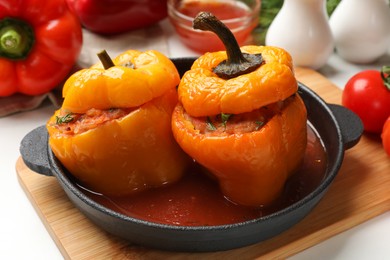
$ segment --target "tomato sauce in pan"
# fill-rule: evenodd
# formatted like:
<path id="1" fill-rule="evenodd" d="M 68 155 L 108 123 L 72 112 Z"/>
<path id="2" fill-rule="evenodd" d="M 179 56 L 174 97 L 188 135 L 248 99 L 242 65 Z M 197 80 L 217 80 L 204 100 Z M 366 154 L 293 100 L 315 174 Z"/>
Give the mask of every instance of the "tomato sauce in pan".
<path id="1" fill-rule="evenodd" d="M 314 190 L 321 182 L 324 179 L 327 165 L 327 158 L 324 147 L 315 131 L 308 125 L 308 142 L 303 165 L 300 170 L 289 179 L 285 186 L 284 192 L 272 206 L 266 208 L 260 207 L 254 208 L 237 205 L 227 200 L 219 190 L 217 183 L 205 174 L 201 167 L 195 163 L 185 176 L 179 182 L 159 188 L 151 190 L 127 197 L 109 197 L 82 189 L 84 193 L 92 199 L 108 208 L 128 216 L 147 221 L 158 223 L 182 226 L 203 226 L 220 225 L 237 223 L 258 218 L 272 213 L 282 209 L 300 200 Z"/>

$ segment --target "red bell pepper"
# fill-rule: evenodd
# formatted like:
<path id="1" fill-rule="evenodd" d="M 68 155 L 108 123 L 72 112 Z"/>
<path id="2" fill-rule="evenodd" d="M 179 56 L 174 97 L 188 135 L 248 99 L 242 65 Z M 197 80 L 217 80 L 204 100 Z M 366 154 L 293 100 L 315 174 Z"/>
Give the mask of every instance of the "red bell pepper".
<path id="1" fill-rule="evenodd" d="M 67 0 L 70 7 L 75 11 L 84 27 L 89 30 L 101 34 L 116 34 L 148 26 L 158 22 L 167 16 L 167 0 Z"/>
<path id="2" fill-rule="evenodd" d="M 68 8 L 65 0 L 0 0 L 0 96 L 8 96 L 18 92 L 29 95 L 37 95 L 45 93 L 51 90 L 57 86 L 64 80 L 71 70 L 81 50 L 82 40 L 82 32 L 80 23 L 77 18 Z"/>

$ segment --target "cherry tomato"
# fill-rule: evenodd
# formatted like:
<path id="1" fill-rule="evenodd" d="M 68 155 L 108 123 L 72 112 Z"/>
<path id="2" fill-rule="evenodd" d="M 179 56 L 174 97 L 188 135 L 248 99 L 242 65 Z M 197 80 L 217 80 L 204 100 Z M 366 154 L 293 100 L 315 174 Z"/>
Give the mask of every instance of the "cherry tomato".
<path id="1" fill-rule="evenodd" d="M 387 154 L 390 156 L 390 117 L 388 117 L 384 125 L 383 130 L 381 135 L 383 146 Z"/>
<path id="2" fill-rule="evenodd" d="M 342 104 L 356 113 L 361 119 L 363 123 L 365 131 L 368 132 L 380 134 L 382 131 L 383 126 L 386 120 L 390 115 L 390 84 L 389 69 L 390 67 L 384 66 L 381 71 L 373 70 L 366 70 L 358 73 L 351 78 L 347 82 L 342 95 Z"/>

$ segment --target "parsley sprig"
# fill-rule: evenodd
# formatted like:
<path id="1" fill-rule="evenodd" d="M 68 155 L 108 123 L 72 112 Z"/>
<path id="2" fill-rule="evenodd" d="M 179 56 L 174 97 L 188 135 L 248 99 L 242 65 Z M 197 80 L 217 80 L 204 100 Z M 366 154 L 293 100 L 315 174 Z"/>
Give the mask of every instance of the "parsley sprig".
<path id="1" fill-rule="evenodd" d="M 56 123 L 57 125 L 69 123 L 73 121 L 74 120 L 74 116 L 73 118 L 72 113 L 70 113 L 66 114 L 67 115 L 60 117 L 62 116 L 56 116 Z"/>
<path id="2" fill-rule="evenodd" d="M 215 131 L 216 129 L 216 128 L 212 122 L 210 118 L 211 117 L 207 117 L 206 121 L 207 129 L 211 131 Z"/>

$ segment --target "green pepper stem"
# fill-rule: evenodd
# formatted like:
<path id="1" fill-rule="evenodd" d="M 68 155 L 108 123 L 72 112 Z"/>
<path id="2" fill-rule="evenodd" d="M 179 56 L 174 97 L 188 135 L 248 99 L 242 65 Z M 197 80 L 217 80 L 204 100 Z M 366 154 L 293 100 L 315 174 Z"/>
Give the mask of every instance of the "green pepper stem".
<path id="1" fill-rule="evenodd" d="M 386 87 L 390 92 L 390 66 L 383 66 L 381 70 L 381 76 L 385 86 L 386 86 Z"/>
<path id="2" fill-rule="evenodd" d="M 22 38 L 18 31 L 17 31 L 12 28 L 5 28 L 5 32 L 1 35 L 0 41 L 1 47 L 3 50 L 7 50 L 11 52 L 20 52 L 20 51 L 22 48 L 21 44 L 22 40 Z"/>
<path id="3" fill-rule="evenodd" d="M 103 66 L 106 70 L 114 66 L 116 66 L 115 65 L 106 50 L 102 50 L 101 52 L 97 53 L 97 55 Z"/>
<path id="4" fill-rule="evenodd" d="M 227 79 L 236 77 L 243 74 L 249 73 L 255 70 L 263 64 L 262 54 L 252 54 L 242 53 L 238 44 L 238 43 L 233 34 L 226 25 L 216 18 L 213 14 L 206 12 L 201 12 L 193 19 L 193 29 L 199 29 L 205 31 L 210 31 L 216 34 L 223 43 L 226 49 L 227 56 L 227 60 L 221 62 L 218 66 L 214 68 L 214 73 L 216 73 L 219 77 Z"/>
<path id="5" fill-rule="evenodd" d="M 26 58 L 31 50 L 33 45 L 35 41 L 34 33 L 30 25 L 23 21 L 14 18 L 10 18 L 6 17 L 0 21 L 0 56 L 11 59 L 22 59 Z"/>

